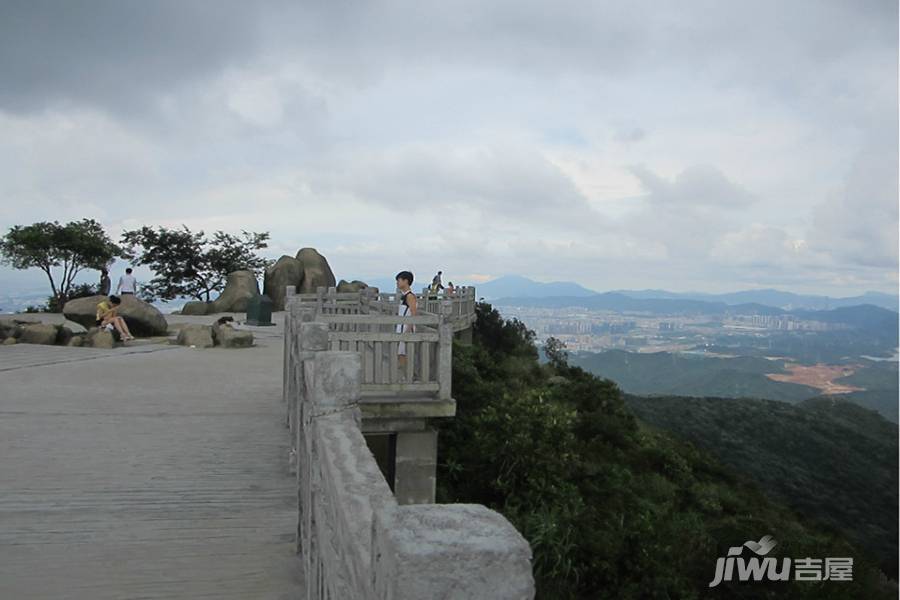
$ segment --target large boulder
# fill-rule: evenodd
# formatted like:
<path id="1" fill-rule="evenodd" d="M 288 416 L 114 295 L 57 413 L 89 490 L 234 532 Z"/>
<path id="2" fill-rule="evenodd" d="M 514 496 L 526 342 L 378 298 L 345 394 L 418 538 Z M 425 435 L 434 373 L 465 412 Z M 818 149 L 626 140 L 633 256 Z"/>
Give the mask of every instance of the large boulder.
<path id="1" fill-rule="evenodd" d="M 115 346 L 115 338 L 112 332 L 105 329 L 101 329 L 94 327 L 89 329 L 86 335 L 84 336 L 83 345 L 96 348 L 111 349 Z"/>
<path id="2" fill-rule="evenodd" d="M 314 293 L 318 287 L 334 287 L 336 283 L 335 277 L 326 259 L 313 248 L 303 248 L 297 252 L 296 259 L 302 263 L 302 275 L 299 286 L 297 290 L 298 293 Z"/>
<path id="3" fill-rule="evenodd" d="M 313 248 L 301 248 L 295 257 L 283 256 L 272 266 L 266 270 L 263 289 L 264 293 L 273 301 L 273 311 L 280 311 L 285 309 L 285 286 L 295 286 L 297 293 L 315 293 L 318 287 L 334 287 L 336 283 L 335 277 L 326 259 Z"/>
<path id="4" fill-rule="evenodd" d="M 121 295 L 122 301 L 118 308 L 118 312 L 125 320 L 132 334 L 136 336 L 143 336 L 166 335 L 168 327 L 165 317 L 153 306 L 136 298 L 132 295 Z M 106 296 L 98 295 L 68 301 L 63 308 L 63 312 L 66 318 L 88 328 L 95 326 L 97 304 L 107 298 Z"/>
<path id="5" fill-rule="evenodd" d="M 206 315 L 209 311 L 210 303 L 202 301 L 191 301 L 184 305 L 180 313 L 182 315 L 191 315 L 195 316 L 200 315 Z"/>
<path id="6" fill-rule="evenodd" d="M 260 295 L 259 288 L 255 273 L 249 271 L 236 271 L 228 274 L 225 288 L 218 298 L 209 305 L 208 313 L 235 312 L 246 312 L 249 300 Z"/>
<path id="7" fill-rule="evenodd" d="M 69 345 L 69 342 L 74 338 L 75 334 L 69 327 L 63 326 L 59 326 L 56 340 L 55 344 L 63 346 Z M 80 326 L 77 327 L 81 328 Z"/>
<path id="8" fill-rule="evenodd" d="M 185 346 L 204 348 L 212 347 L 214 344 L 212 333 L 212 327 L 208 325 L 194 324 L 188 324 L 180 328 L 175 343 Z"/>
<path id="9" fill-rule="evenodd" d="M 366 283 L 358 280 L 355 280 L 351 282 L 346 282 L 348 281 L 342 279 L 338 284 L 336 289 L 337 293 L 341 293 L 358 292 L 369 287 Z"/>
<path id="10" fill-rule="evenodd" d="M 14 320 L 2 319 L 0 322 L 0 340 L 3 340 L 13 338 L 13 339 L 17 338 L 21 335 L 23 322 L 19 322 Z"/>
<path id="11" fill-rule="evenodd" d="M 59 332 L 59 327 L 55 325 L 38 323 L 30 323 L 22 327 L 22 331 L 18 341 L 22 343 L 50 345 L 55 345 Z"/>
<path id="12" fill-rule="evenodd" d="M 17 339 L 14 337 L 8 337 L 3 340 L 2 344 L 5 345 L 14 345 L 17 343 Z"/>
<path id="13" fill-rule="evenodd" d="M 70 330 L 74 334 L 83 334 L 87 332 L 87 328 L 80 324 L 69 320 L 63 321 L 62 327 Z"/>
<path id="14" fill-rule="evenodd" d="M 273 265 L 266 270 L 264 278 L 264 292 L 272 301 L 272 311 L 283 311 L 285 307 L 286 286 L 295 286 L 299 288 L 303 273 L 303 264 L 296 258 L 284 255 Z"/>
<path id="15" fill-rule="evenodd" d="M 212 329 L 213 337 L 216 344 L 225 348 L 241 348 L 253 346 L 253 335 L 252 331 L 246 330 L 239 330 L 227 323 L 216 323 Z"/>

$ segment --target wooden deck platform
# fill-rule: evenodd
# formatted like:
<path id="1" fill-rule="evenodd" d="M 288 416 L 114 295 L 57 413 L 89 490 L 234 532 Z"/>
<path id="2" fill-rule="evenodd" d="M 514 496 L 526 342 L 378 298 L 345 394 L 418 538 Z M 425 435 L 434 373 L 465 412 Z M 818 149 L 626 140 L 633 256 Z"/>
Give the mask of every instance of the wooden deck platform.
<path id="1" fill-rule="evenodd" d="M 0 599 L 299 599 L 302 573 L 294 549 L 296 514 L 296 484 L 287 467 L 288 437 L 283 425 L 281 340 L 271 339 L 256 348 L 238 350 L 143 347 L 129 352 L 20 345 L 0 348 Z"/>

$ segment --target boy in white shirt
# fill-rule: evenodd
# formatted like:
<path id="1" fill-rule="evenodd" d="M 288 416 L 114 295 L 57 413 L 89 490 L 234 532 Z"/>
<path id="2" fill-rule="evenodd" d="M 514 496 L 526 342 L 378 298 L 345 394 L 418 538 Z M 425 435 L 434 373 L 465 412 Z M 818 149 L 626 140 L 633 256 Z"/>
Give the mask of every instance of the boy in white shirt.
<path id="1" fill-rule="evenodd" d="M 118 282 L 116 291 L 122 295 L 134 295 L 136 291 L 136 280 L 132 274 L 133 270 L 130 267 L 126 269 L 125 275 L 121 276 Z"/>

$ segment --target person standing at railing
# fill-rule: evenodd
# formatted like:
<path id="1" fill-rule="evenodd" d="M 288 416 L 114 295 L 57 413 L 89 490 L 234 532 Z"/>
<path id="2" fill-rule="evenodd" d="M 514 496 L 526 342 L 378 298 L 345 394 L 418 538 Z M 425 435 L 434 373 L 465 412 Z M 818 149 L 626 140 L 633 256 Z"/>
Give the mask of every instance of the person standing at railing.
<path id="1" fill-rule="evenodd" d="M 439 291 L 445 288 L 442 284 L 442 271 L 438 271 L 432 281 L 431 288 L 431 294 L 437 294 L 438 290 Z"/>
<path id="2" fill-rule="evenodd" d="M 401 301 L 398 307 L 398 316 L 415 316 L 417 313 L 417 299 L 416 294 L 412 292 L 411 287 L 414 277 L 410 271 L 402 271 L 396 275 L 397 288 L 401 296 Z M 398 343 L 398 366 L 400 371 L 401 381 L 406 371 L 407 362 L 406 347 L 406 343 L 402 341 Z M 396 333 L 413 332 L 415 326 L 398 323 L 396 326 Z"/>
<path id="3" fill-rule="evenodd" d="M 445 295 L 450 296 L 454 295 L 455 289 L 455 288 L 452 282 L 448 282 L 448 284 L 446 288 L 445 289 Z"/>

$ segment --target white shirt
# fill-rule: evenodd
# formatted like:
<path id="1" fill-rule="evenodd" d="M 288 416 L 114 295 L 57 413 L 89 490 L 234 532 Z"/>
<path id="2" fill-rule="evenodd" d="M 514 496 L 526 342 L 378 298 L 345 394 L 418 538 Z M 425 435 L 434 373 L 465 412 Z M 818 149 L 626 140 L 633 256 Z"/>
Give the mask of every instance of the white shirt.
<path id="1" fill-rule="evenodd" d="M 117 292 L 127 292 L 134 293 L 136 290 L 136 279 L 131 275 L 126 274 L 120 277 L 117 287 Z"/>

